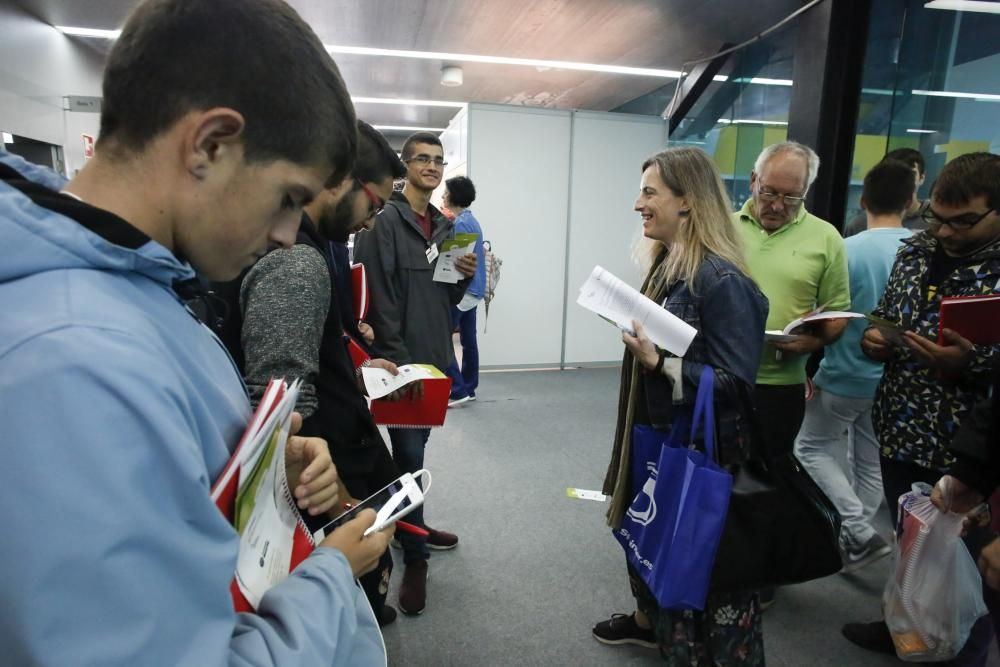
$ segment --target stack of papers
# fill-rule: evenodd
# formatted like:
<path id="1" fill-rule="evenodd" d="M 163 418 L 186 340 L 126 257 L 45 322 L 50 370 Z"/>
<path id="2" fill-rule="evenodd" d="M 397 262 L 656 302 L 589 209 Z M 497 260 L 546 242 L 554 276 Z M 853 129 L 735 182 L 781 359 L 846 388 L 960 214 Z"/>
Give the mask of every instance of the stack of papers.
<path id="1" fill-rule="evenodd" d="M 618 326 L 621 330 L 631 333 L 633 319 L 640 323 L 646 335 L 656 346 L 682 358 L 697 334 L 697 330 L 600 266 L 596 266 L 579 291 L 577 303 Z"/>

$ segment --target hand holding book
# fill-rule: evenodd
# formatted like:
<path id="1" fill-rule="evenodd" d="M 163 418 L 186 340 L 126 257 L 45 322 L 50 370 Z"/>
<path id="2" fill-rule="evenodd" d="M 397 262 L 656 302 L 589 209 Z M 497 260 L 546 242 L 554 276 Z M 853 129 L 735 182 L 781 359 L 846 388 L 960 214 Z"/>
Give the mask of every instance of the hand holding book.
<path id="1" fill-rule="evenodd" d="M 302 416 L 296 412 L 292 416 L 290 434 L 285 451 L 285 465 L 289 488 L 291 489 L 299 510 L 314 516 L 328 511 L 339 504 L 341 491 L 338 476 L 325 441 L 319 438 L 300 437 L 296 435 L 302 427 Z"/>

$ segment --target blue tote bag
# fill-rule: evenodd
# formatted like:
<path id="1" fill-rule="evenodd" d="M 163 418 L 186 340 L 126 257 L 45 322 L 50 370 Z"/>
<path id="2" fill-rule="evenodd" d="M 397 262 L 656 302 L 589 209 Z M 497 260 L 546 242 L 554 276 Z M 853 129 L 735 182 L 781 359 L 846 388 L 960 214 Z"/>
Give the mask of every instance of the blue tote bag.
<path id="1" fill-rule="evenodd" d="M 633 432 L 632 457 L 633 487 L 637 492 L 615 535 L 625 550 L 627 559 L 634 571 L 645 581 L 662 609 L 704 609 L 714 562 L 727 515 L 732 484 L 732 476 L 714 461 L 714 372 L 707 365 L 701 376 L 693 415 L 690 421 L 683 417 L 676 420 L 669 432 L 660 432 L 645 426 L 636 426 Z M 700 452 L 688 447 L 699 430 L 703 435 L 706 452 Z"/>

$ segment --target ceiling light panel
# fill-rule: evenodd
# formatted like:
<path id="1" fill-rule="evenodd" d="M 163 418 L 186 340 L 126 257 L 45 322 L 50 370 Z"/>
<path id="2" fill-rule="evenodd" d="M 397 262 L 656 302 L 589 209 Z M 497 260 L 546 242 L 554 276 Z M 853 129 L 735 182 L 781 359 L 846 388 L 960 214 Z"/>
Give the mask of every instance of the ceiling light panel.
<path id="1" fill-rule="evenodd" d="M 1000 14 L 1000 3 L 977 0 L 933 0 L 935 1 L 925 3 L 924 8 L 931 9 L 977 12 Z"/>

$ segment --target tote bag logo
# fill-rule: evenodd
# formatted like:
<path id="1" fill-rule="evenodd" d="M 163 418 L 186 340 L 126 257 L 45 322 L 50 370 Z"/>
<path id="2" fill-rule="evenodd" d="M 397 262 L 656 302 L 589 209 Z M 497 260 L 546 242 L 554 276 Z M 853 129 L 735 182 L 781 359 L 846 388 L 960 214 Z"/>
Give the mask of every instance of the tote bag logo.
<path id="1" fill-rule="evenodd" d="M 657 513 L 656 503 L 654 497 L 656 482 L 656 469 L 655 465 L 649 465 L 650 472 L 650 476 L 645 483 L 642 489 L 635 499 L 627 512 L 627 516 L 638 524 L 645 526 L 654 521 Z"/>

